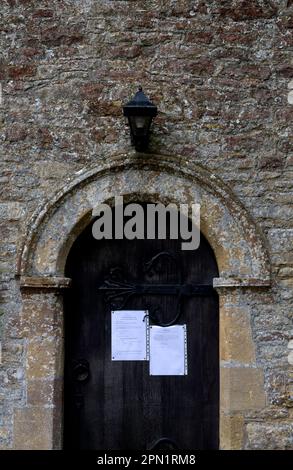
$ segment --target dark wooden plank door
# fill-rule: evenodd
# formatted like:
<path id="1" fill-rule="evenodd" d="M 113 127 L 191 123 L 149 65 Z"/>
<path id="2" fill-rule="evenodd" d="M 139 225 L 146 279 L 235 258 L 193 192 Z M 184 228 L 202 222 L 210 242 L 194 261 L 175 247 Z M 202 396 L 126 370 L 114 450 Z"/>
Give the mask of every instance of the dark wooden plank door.
<path id="1" fill-rule="evenodd" d="M 187 324 L 188 358 L 188 376 L 149 376 L 149 362 L 130 361 L 120 362 L 111 362 L 111 308 L 105 301 L 105 295 L 101 295 L 98 288 L 112 271 L 112 275 L 133 283 L 163 283 L 212 284 L 212 279 L 218 275 L 216 262 L 212 251 L 206 240 L 202 236 L 199 250 L 181 251 L 181 240 L 94 240 L 90 225 L 75 242 L 68 257 L 66 275 L 72 278 L 72 289 L 66 293 L 64 300 L 65 320 L 65 382 L 64 405 L 64 447 L 75 449 L 123 449 L 145 450 L 151 448 L 159 439 L 166 438 L 156 448 L 203 449 L 218 449 L 219 401 L 219 339 L 218 298 L 216 293 L 182 299 L 181 314 L 177 323 Z M 176 313 L 176 295 L 143 295 L 130 298 L 124 309 L 143 309 L 148 308 L 164 322 L 170 321 Z M 161 252 L 173 254 L 159 257 L 150 270 L 146 270 L 147 263 Z"/>

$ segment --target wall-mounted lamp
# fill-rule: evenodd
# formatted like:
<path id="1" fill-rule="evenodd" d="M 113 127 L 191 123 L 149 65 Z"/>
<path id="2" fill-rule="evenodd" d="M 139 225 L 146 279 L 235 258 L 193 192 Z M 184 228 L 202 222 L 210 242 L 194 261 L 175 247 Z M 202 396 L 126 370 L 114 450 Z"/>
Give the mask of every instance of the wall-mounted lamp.
<path id="1" fill-rule="evenodd" d="M 123 108 L 124 115 L 128 118 L 131 134 L 131 141 L 137 151 L 141 152 L 147 149 L 149 140 L 150 128 L 152 120 L 157 114 L 157 107 L 149 101 L 149 100 L 143 92 L 140 86 L 139 89 L 132 100 L 127 103 Z"/>

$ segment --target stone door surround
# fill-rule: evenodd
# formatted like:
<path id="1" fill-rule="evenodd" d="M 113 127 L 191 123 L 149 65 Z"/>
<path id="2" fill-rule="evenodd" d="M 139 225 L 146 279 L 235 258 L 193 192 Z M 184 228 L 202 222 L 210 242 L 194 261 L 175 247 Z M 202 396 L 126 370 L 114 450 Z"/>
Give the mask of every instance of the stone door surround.
<path id="1" fill-rule="evenodd" d="M 63 314 L 62 295 L 65 289 L 70 288 L 70 279 L 64 277 L 64 269 L 68 253 L 74 241 L 91 220 L 93 207 L 99 203 L 111 201 L 115 195 L 123 195 L 126 201 L 139 200 L 168 203 L 186 203 L 201 202 L 201 230 L 214 250 L 219 270 L 219 278 L 214 279 L 214 286 L 219 293 L 220 307 L 220 384 L 221 388 L 220 407 L 220 445 L 222 449 L 233 449 L 242 448 L 246 412 L 263 409 L 266 405 L 263 372 L 256 362 L 255 351 L 250 322 L 250 313 L 253 307 L 251 299 L 270 286 L 270 262 L 262 234 L 245 209 L 232 192 L 216 175 L 183 157 L 148 154 L 137 156 L 124 154 L 115 157 L 77 176 L 47 203 L 38 209 L 29 225 L 18 261 L 18 270 L 23 306 L 20 320 L 24 337 L 27 341 L 26 372 L 27 399 L 25 406 L 14 409 L 14 449 L 62 449 L 63 328 Z"/>

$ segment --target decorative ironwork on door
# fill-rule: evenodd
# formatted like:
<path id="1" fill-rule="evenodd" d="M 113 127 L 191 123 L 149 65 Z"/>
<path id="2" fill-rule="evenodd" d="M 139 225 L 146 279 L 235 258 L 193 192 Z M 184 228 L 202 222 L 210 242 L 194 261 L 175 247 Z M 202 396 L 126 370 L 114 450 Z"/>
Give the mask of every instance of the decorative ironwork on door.
<path id="1" fill-rule="evenodd" d="M 183 297 L 201 296 L 210 295 L 214 293 L 213 285 L 209 284 L 188 284 L 182 282 L 182 275 L 179 262 L 176 257 L 172 252 L 164 251 L 157 254 L 144 264 L 143 271 L 145 275 L 152 276 L 152 273 L 157 273 L 162 272 L 165 266 L 164 260 L 168 259 L 175 263 L 178 279 L 178 283 L 136 283 L 126 279 L 123 270 L 119 267 L 112 268 L 102 284 L 98 287 L 98 291 L 105 296 L 105 300 L 111 309 L 120 310 L 126 307 L 129 300 L 134 296 L 159 295 L 159 296 L 170 295 L 175 296 L 176 300 L 175 314 L 171 321 L 167 322 L 162 322 L 158 316 L 161 308 L 158 306 L 149 309 L 149 318 L 155 324 L 166 327 L 177 323 L 181 314 L 181 305 Z"/>

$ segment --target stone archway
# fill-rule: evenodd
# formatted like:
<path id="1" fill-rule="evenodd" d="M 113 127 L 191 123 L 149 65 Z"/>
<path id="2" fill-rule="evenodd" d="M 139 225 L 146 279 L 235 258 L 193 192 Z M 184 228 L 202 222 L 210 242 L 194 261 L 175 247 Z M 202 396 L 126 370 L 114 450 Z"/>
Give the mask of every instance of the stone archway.
<path id="1" fill-rule="evenodd" d="M 167 202 L 188 203 L 196 201 L 201 203 L 201 229 L 214 251 L 217 260 L 220 276 L 214 280 L 214 286 L 218 291 L 220 299 L 221 416 L 220 421 L 221 449 L 242 448 L 245 413 L 265 407 L 265 399 L 262 370 L 257 366 L 250 322 L 251 296 L 270 286 L 270 266 L 266 248 L 262 236 L 246 211 L 227 187 L 214 174 L 180 157 L 156 155 L 141 155 L 135 159 L 122 155 L 81 175 L 56 195 L 54 199 L 38 210 L 29 227 L 19 259 L 18 270 L 22 290 L 23 306 L 21 321 L 25 327 L 23 331 L 27 339 L 27 406 L 15 411 L 15 448 L 26 448 L 22 436 L 23 423 L 30 420 L 36 436 L 30 440 L 30 449 L 33 441 L 35 449 L 62 447 L 62 404 L 63 358 L 62 291 L 70 286 L 70 279 L 64 278 L 64 269 L 67 256 L 74 240 L 91 219 L 92 208 L 99 203 L 107 201 L 116 195 L 123 195 L 129 199 L 138 197 Z M 43 391 L 43 397 L 35 407 L 30 398 L 37 389 Z"/>

